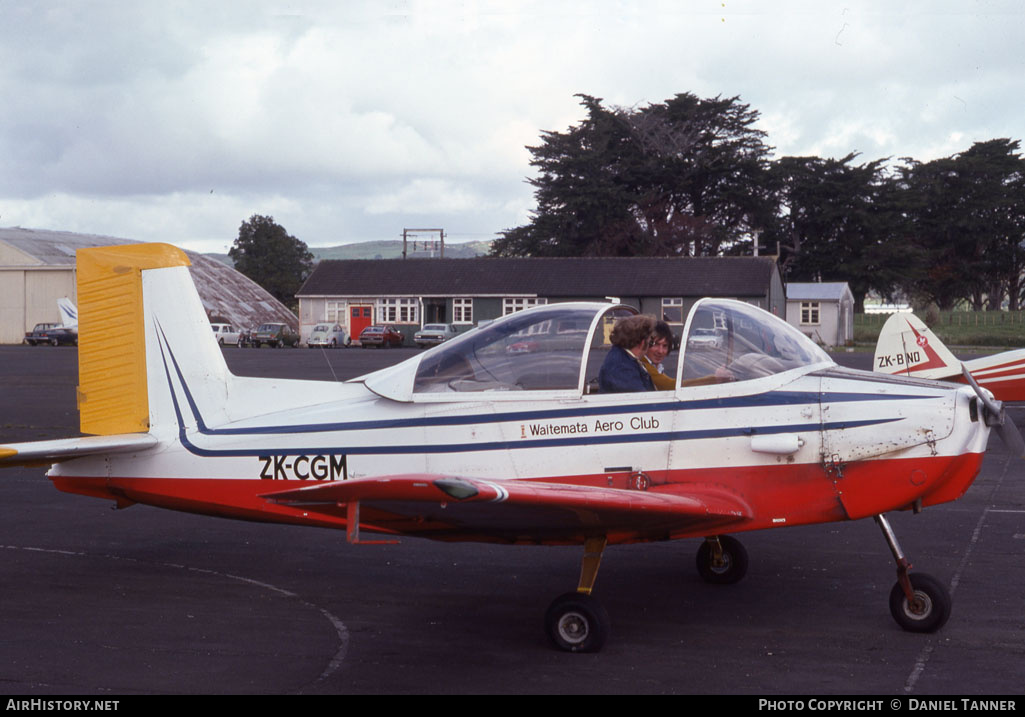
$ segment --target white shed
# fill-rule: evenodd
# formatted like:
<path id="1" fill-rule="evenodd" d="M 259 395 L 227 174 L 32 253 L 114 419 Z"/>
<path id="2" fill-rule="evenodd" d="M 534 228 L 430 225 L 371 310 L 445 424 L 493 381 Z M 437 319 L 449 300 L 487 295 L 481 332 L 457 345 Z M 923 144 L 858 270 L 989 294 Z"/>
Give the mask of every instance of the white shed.
<path id="1" fill-rule="evenodd" d="M 854 299 L 847 282 L 821 282 L 819 283 L 789 283 L 786 287 L 787 321 L 818 343 L 825 346 L 841 346 L 853 341 L 853 325 Z"/>

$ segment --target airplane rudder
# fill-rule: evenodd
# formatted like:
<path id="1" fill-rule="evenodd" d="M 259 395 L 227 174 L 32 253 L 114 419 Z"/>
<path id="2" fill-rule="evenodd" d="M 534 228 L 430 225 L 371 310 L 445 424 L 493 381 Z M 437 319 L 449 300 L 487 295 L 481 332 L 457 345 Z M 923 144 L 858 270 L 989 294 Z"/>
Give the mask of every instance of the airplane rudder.
<path id="1" fill-rule="evenodd" d="M 127 245 L 81 249 L 76 252 L 76 262 L 79 321 L 79 376 L 78 399 L 81 432 L 90 434 L 105 435 L 148 431 L 150 427 L 146 361 L 146 340 L 142 274 L 143 270 L 190 265 L 184 252 L 170 245 L 143 243 Z"/>

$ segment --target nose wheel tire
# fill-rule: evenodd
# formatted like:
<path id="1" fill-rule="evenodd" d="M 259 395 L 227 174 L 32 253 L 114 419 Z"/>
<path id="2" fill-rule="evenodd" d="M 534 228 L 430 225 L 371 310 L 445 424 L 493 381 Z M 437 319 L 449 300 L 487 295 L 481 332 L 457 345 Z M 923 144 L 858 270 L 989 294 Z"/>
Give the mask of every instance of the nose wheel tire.
<path id="1" fill-rule="evenodd" d="M 600 650 L 608 637 L 610 622 L 607 612 L 598 601 L 589 595 L 577 592 L 563 594 L 554 600 L 548 609 L 545 619 L 545 628 L 551 642 L 559 649 L 570 652 L 596 652 Z"/>
<path id="2" fill-rule="evenodd" d="M 896 583 L 890 593 L 889 603 L 892 616 L 902 629 L 912 632 L 929 633 L 940 629 L 947 621 L 950 615 L 952 603 L 949 591 L 939 580 L 927 574 L 912 573 L 908 574 L 911 584 L 915 600 L 909 601 L 900 583 Z"/>
<path id="3" fill-rule="evenodd" d="M 714 547 L 714 540 L 706 540 L 699 549 L 696 558 L 698 572 L 706 582 L 714 584 L 732 584 L 740 581 L 746 574 L 748 566 L 748 554 L 743 545 L 736 539 L 729 536 L 719 536 L 718 540 L 721 547 L 721 554 L 717 556 Z"/>

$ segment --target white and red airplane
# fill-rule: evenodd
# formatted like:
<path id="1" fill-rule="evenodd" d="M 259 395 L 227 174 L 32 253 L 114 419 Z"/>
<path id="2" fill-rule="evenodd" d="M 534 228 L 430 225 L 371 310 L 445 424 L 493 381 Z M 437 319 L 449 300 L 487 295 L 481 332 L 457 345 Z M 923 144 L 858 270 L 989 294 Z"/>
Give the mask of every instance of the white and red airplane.
<path id="1" fill-rule="evenodd" d="M 1025 401 L 1025 348 L 960 362 L 934 333 L 912 313 L 894 313 L 884 324 L 878 339 L 873 364 L 875 372 L 966 383 L 965 370 L 984 388 L 989 390 L 998 401 Z"/>
<path id="2" fill-rule="evenodd" d="M 892 616 L 906 630 L 927 632 L 940 628 L 950 615 L 950 595 L 941 581 L 911 570 L 884 513 L 920 509 L 960 498 L 979 472 L 991 425 L 1002 423 L 1003 408 L 982 389 L 843 369 L 787 323 L 743 302 L 704 299 L 693 305 L 684 334 L 716 332 L 721 342 L 682 342 L 675 391 L 606 394 L 594 391 L 592 381 L 607 352 L 608 326 L 633 308 L 605 303 L 554 303 L 504 317 L 392 367 L 342 383 L 238 377 L 229 373 L 188 273 L 186 255 L 167 245 L 141 244 L 78 251 L 80 404 L 82 437 L 1 446 L 0 462 L 51 465 L 48 476 L 60 490 L 113 500 L 121 508 L 137 503 L 218 516 L 345 529 L 350 543 L 361 543 L 364 532 L 450 541 L 580 545 L 582 567 L 577 589 L 558 597 L 547 610 L 544 627 L 555 646 L 568 651 L 598 651 L 609 633 L 609 615 L 591 593 L 607 545 L 686 538 L 703 538 L 697 557 L 699 571 L 708 582 L 735 583 L 747 570 L 746 551 L 730 533 L 874 517 L 899 567 L 889 600 Z M 1022 442 L 1008 422 L 1008 440 Z"/>

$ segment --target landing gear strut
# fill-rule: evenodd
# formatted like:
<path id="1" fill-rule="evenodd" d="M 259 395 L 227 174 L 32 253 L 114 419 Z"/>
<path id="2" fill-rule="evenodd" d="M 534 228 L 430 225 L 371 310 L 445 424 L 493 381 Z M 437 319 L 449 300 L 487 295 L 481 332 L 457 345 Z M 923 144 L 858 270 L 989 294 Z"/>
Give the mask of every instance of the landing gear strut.
<path id="1" fill-rule="evenodd" d="M 889 523 L 885 516 L 881 514 L 873 517 L 882 531 L 896 562 L 898 579 L 891 591 L 889 601 L 891 613 L 896 622 L 906 631 L 927 633 L 936 631 L 944 625 L 949 617 L 951 609 L 951 597 L 946 587 L 937 579 L 927 574 L 909 572 L 912 567 L 904 555 Z"/>
<path id="2" fill-rule="evenodd" d="M 603 536 L 589 539 L 585 542 L 579 586 L 576 591 L 564 594 L 555 599 L 547 610 L 545 621 L 545 628 L 549 638 L 557 648 L 570 652 L 598 652 L 607 639 L 610 629 L 610 620 L 604 608 L 591 594 L 607 539 Z"/>

